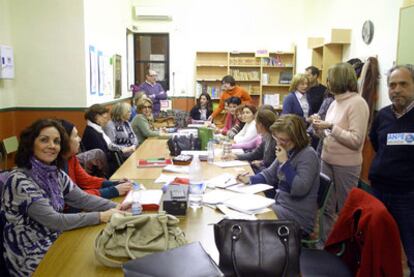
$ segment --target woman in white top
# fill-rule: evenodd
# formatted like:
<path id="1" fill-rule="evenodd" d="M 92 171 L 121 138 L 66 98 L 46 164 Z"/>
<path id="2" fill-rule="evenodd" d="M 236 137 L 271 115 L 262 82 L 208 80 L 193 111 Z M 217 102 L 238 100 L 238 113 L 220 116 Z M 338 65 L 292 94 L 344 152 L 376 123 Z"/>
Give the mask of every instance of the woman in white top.
<path id="1" fill-rule="evenodd" d="M 257 132 L 255 119 L 255 115 L 257 110 L 255 106 L 248 104 L 244 104 L 244 106 L 242 110 L 242 114 L 241 119 L 245 124 L 239 133 L 237 133 L 234 137 L 235 144 L 236 143 L 242 143 L 250 141 L 256 137 L 258 136 Z"/>

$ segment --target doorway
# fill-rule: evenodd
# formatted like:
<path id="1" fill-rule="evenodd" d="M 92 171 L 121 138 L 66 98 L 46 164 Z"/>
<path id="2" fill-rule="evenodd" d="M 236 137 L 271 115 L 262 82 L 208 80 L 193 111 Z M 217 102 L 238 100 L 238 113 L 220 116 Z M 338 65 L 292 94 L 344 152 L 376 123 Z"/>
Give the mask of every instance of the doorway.
<path id="1" fill-rule="evenodd" d="M 157 81 L 161 84 L 165 91 L 170 90 L 169 73 L 169 34 L 153 33 L 135 33 L 134 36 L 135 78 L 135 84 L 138 85 L 145 81 L 145 71 L 148 69 L 154 70 L 158 73 Z"/>

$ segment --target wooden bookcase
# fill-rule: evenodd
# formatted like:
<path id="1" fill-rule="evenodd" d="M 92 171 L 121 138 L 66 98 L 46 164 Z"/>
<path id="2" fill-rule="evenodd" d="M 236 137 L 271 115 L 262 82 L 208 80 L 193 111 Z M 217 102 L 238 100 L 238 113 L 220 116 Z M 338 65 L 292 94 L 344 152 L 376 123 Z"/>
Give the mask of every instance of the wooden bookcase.
<path id="1" fill-rule="evenodd" d="M 290 84 L 290 80 L 296 71 L 296 49 L 294 46 L 293 51 L 289 52 L 276 51 L 269 53 L 269 57 L 263 58 L 257 58 L 254 52 L 196 52 L 196 97 L 202 92 L 208 92 L 212 97 L 212 99 L 219 99 L 221 94 L 221 79 L 226 75 L 231 75 L 235 78 L 238 85 L 244 87 L 251 95 L 255 104 L 263 103 L 268 94 L 278 94 L 279 104 L 274 106 L 280 109 L 283 102 L 283 97 L 287 95 Z"/>
<path id="2" fill-rule="evenodd" d="M 331 37 L 329 42 L 324 43 L 324 38 L 317 38 L 313 37 L 308 39 L 308 48 L 312 49 L 312 65 L 318 67 L 321 71 L 320 79 L 321 83 L 326 84 L 327 74 L 328 68 L 335 64 L 343 61 L 343 51 L 344 47 L 349 45 L 351 40 L 351 30 L 347 29 L 331 29 Z"/>

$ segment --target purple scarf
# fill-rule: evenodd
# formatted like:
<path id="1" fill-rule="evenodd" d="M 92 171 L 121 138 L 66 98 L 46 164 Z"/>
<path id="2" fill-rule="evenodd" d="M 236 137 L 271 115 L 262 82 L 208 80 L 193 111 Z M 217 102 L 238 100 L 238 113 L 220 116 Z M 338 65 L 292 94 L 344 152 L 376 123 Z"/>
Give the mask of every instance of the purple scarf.
<path id="1" fill-rule="evenodd" d="M 35 181 L 47 194 L 50 198 L 51 205 L 55 210 L 59 212 L 63 211 L 64 204 L 64 200 L 62 196 L 62 192 L 60 186 L 58 182 L 58 170 L 56 166 L 52 165 L 48 165 L 41 162 L 34 157 L 32 157 L 31 160 L 32 169 L 31 172 L 32 177 Z"/>

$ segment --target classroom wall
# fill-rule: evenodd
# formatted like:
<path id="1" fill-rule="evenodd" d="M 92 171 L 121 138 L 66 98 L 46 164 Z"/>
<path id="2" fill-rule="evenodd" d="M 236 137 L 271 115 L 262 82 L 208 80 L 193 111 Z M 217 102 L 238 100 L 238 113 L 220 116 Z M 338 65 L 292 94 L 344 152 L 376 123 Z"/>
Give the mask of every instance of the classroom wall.
<path id="1" fill-rule="evenodd" d="M 89 46 L 94 46 L 97 51 L 101 51 L 104 57 L 105 62 L 112 58 L 113 54 L 119 54 L 122 58 L 122 94 L 121 98 L 130 97 L 132 92 L 128 91 L 127 81 L 126 28 L 130 25 L 131 15 L 130 2 L 125 0 L 121 1 L 117 0 L 90 0 L 84 1 L 84 13 L 83 17 L 84 21 L 85 38 L 84 49 L 86 59 L 82 62 L 85 66 L 85 83 L 87 106 L 97 103 L 112 101 L 115 95 L 106 89 L 100 96 L 99 93 L 90 94 L 90 77 Z M 106 76 L 113 78 L 113 69 L 111 65 L 106 72 Z"/>
<path id="2" fill-rule="evenodd" d="M 10 19 L 10 0 L 0 0 L 0 45 L 7 45 L 12 46 L 12 39 Z M 0 108 L 6 108 L 14 106 L 14 98 L 15 94 L 14 89 L 14 80 L 6 80 L 0 79 Z"/>
<path id="3" fill-rule="evenodd" d="M 15 99 L 14 105 L 21 107 L 82 107 L 86 104 L 85 81 L 85 70 L 84 66 L 85 55 L 83 47 L 84 43 L 83 18 L 83 0 L 66 1 L 44 0 L 9 0 L 12 38 L 12 46 L 14 47 L 15 73 L 14 85 Z"/>
<path id="4" fill-rule="evenodd" d="M 304 0 L 283 1 L 265 0 L 252 1 L 246 0 L 235 1 L 225 0 L 196 1 L 188 0 L 175 1 L 161 0 L 131 0 L 132 5 L 157 8 L 164 10 L 174 17 L 172 21 L 137 21 L 134 17 L 132 24 L 137 28 L 138 32 L 170 32 L 170 71 L 171 89 L 170 96 L 193 96 L 195 87 L 195 52 L 200 51 L 253 51 L 262 48 L 272 51 L 281 50 L 290 51 L 293 43 L 304 40 L 302 37 L 305 24 L 303 16 L 305 9 Z"/>
<path id="5" fill-rule="evenodd" d="M 344 52 L 344 61 L 353 58 L 359 58 L 364 59 L 370 56 L 377 56 L 379 63 L 381 75 L 380 96 L 378 100 L 378 108 L 391 104 L 388 98 L 386 82 L 386 73 L 396 60 L 398 29 L 399 11 L 404 0 L 367 0 L 363 1 L 357 0 L 350 0 L 346 1 L 336 0 L 314 0 L 312 1 L 307 1 L 307 12 L 305 16 L 307 36 L 316 37 L 321 36 L 327 38 L 331 28 L 343 28 L 352 29 L 352 38 L 350 46 Z M 363 22 L 370 19 L 374 25 L 374 36 L 372 41 L 368 46 L 363 42 L 361 33 Z M 308 49 L 309 54 L 305 55 L 310 58 L 310 52 Z"/>

